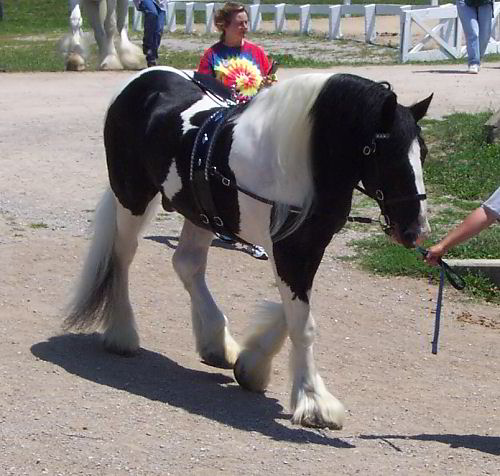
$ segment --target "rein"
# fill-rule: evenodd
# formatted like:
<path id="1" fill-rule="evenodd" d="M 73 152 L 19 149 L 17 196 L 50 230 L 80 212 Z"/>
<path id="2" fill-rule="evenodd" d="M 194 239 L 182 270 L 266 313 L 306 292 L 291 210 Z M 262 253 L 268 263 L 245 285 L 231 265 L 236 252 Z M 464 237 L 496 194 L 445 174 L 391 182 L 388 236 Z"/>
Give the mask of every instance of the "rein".
<path id="1" fill-rule="evenodd" d="M 438 263 L 440 267 L 440 280 L 436 306 L 435 317 L 434 334 L 432 344 L 432 353 L 437 355 L 440 326 L 440 319 L 441 315 L 443 291 L 445 278 L 445 276 L 453 287 L 458 290 L 463 290 L 466 284 L 463 278 L 456 272 L 451 269 L 449 265 L 439 258 Z M 429 252 L 424 248 L 417 246 L 415 251 L 421 253 L 425 258 Z"/>

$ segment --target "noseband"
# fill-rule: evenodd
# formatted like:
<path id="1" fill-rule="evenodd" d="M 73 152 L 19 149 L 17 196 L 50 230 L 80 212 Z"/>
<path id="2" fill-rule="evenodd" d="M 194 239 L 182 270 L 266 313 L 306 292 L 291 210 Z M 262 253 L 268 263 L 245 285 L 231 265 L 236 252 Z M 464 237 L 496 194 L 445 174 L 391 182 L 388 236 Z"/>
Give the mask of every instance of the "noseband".
<path id="1" fill-rule="evenodd" d="M 381 188 L 377 188 L 374 193 L 371 193 L 363 187 L 356 184 L 355 189 L 376 201 L 379 206 L 381 213 L 378 221 L 382 229 L 386 234 L 390 234 L 394 227 L 386 211 L 386 206 L 390 204 L 399 203 L 416 200 L 421 201 L 427 199 L 426 194 L 421 194 L 409 195 L 388 199 L 385 198 L 385 194 Z M 380 185 L 380 172 L 376 158 L 377 146 L 377 140 L 386 140 L 390 138 L 390 133 L 376 133 L 373 138 L 370 145 L 365 145 L 362 150 L 362 154 L 367 158 L 372 157 L 374 161 L 376 174 L 376 182 Z M 349 217 L 348 220 L 351 221 L 366 223 L 371 223 L 373 220 L 367 218 L 357 217 Z"/>

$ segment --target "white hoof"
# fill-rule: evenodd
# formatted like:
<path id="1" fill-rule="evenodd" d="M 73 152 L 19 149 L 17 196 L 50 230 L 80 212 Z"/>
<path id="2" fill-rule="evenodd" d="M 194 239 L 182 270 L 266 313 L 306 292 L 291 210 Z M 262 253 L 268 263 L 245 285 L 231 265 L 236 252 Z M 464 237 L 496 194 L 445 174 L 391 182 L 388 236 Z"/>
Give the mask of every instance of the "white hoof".
<path id="1" fill-rule="evenodd" d="M 125 47 L 120 47 L 118 50 L 118 54 L 122 65 L 124 69 L 131 70 L 140 70 L 146 68 L 146 61 L 141 49 L 132 43 L 128 43 Z"/>
<path id="2" fill-rule="evenodd" d="M 146 66 L 146 61 L 144 57 L 142 58 L 138 58 L 132 55 L 128 54 L 129 55 L 124 55 L 120 56 L 120 59 L 124 69 L 129 70 L 140 70 L 145 68 Z"/>
<path id="3" fill-rule="evenodd" d="M 213 337 L 210 342 L 203 346 L 202 345 L 199 352 L 203 363 L 214 367 L 228 369 L 232 369 L 236 362 L 240 353 L 241 349 L 239 345 L 233 338 L 225 326 L 214 339 Z"/>
<path id="4" fill-rule="evenodd" d="M 335 430 L 340 430 L 343 426 L 345 415 L 344 407 L 341 402 L 331 395 L 325 388 L 318 392 L 311 392 L 303 391 L 299 392 L 299 396 L 293 414 L 291 421 L 295 424 L 299 424 L 306 427 L 323 428 L 327 428 Z"/>
<path id="5" fill-rule="evenodd" d="M 85 70 L 85 61 L 81 55 L 77 53 L 70 53 L 67 58 L 66 61 L 65 67 L 67 71 L 81 71 Z"/>
<path id="6" fill-rule="evenodd" d="M 125 330 L 121 327 L 120 329 L 112 328 L 108 329 L 103 335 L 103 346 L 109 351 L 121 355 L 130 355 L 136 353 L 140 346 L 140 340 L 137 331 L 133 326 Z"/>
<path id="7" fill-rule="evenodd" d="M 123 66 L 119 59 L 116 55 L 108 55 L 102 60 L 100 64 L 99 69 L 104 70 L 123 70 Z"/>

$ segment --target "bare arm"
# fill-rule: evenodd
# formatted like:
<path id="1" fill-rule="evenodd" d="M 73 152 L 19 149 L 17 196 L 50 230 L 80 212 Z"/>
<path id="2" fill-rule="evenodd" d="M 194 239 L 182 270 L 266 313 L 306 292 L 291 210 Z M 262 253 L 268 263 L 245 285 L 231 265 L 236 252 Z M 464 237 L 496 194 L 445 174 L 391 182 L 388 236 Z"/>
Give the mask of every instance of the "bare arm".
<path id="1" fill-rule="evenodd" d="M 425 260 L 430 264 L 436 264 L 439 258 L 440 258 L 450 249 L 476 235 L 489 226 L 496 220 L 496 216 L 485 208 L 479 207 L 468 215 L 461 224 L 452 230 L 438 243 L 430 248 Z"/>

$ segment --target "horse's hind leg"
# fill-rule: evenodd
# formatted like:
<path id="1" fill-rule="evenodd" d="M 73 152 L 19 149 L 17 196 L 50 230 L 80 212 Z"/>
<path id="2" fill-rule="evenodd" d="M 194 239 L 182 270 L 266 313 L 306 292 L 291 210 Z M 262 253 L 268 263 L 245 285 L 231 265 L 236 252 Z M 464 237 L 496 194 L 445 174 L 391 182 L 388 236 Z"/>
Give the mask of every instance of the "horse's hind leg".
<path id="1" fill-rule="evenodd" d="M 103 326 L 103 342 L 107 350 L 122 354 L 132 353 L 139 349 L 139 337 L 133 310 L 129 298 L 129 269 L 135 255 L 138 245 L 138 236 L 156 207 L 158 200 L 152 200 L 143 215 L 135 216 L 127 209 L 117 203 L 116 228 L 116 235 L 113 250 L 113 258 L 115 262 L 115 286 L 113 292 L 113 306 Z"/>
<path id="2" fill-rule="evenodd" d="M 186 219 L 181 234 L 178 246 L 173 257 L 173 265 L 175 270 L 191 297 L 191 306 L 193 333 L 195 337 L 197 350 L 204 362 L 210 365 L 223 368 L 232 368 L 237 359 L 240 349 L 238 344 L 234 341 L 227 328 L 227 320 L 215 302 L 206 284 L 205 277 L 208 250 L 213 238 L 213 233 L 196 226 Z"/>
<path id="3" fill-rule="evenodd" d="M 151 200 L 145 211 L 142 215 L 135 216 L 120 204 L 112 191 L 108 190 L 101 200 L 96 212 L 94 237 L 75 293 L 68 307 L 68 314 L 63 324 L 64 329 L 82 332 L 104 331 L 104 345 L 108 350 L 122 354 L 132 353 L 139 348 L 139 339 L 128 291 L 128 272 L 138 245 L 138 234 L 156 205 L 156 200 Z"/>

